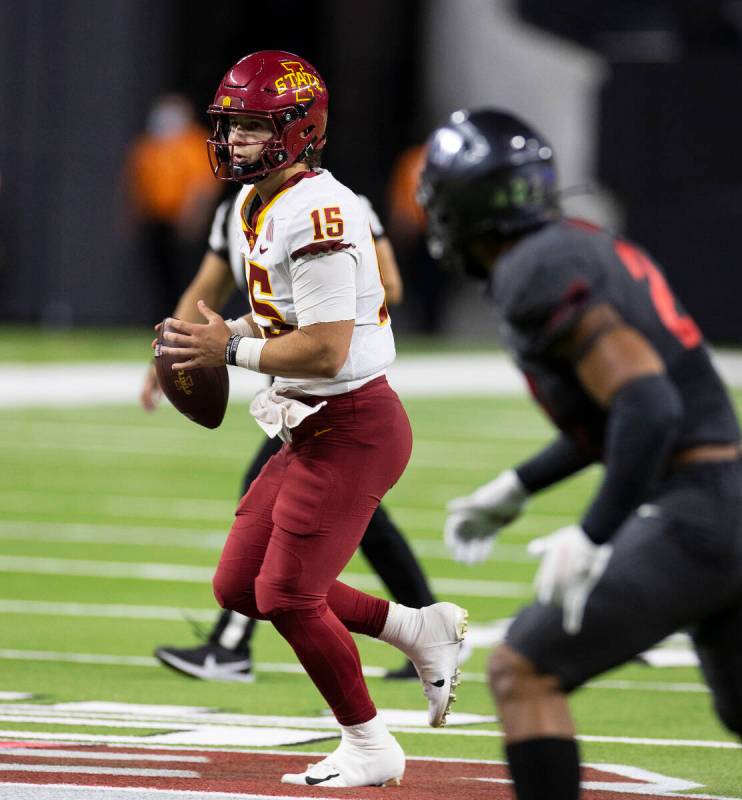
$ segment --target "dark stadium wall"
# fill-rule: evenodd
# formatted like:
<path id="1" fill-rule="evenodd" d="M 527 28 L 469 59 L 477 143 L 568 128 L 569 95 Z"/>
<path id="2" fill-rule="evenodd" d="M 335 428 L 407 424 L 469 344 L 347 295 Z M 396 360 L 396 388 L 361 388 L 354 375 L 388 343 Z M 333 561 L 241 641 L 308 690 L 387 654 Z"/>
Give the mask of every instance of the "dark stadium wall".
<path id="1" fill-rule="evenodd" d="M 518 7 L 526 20 L 595 50 L 610 62 L 610 76 L 602 88 L 599 145 L 599 179 L 618 196 L 625 209 L 625 233 L 645 246 L 662 263 L 676 292 L 712 342 L 742 344 L 739 302 L 742 291 L 742 165 L 738 150 L 742 135 L 742 107 L 737 99 L 742 56 L 742 19 L 722 0 L 625 0 L 597 5 L 589 0 L 565 0 L 557 6 L 549 0 L 519 0 Z"/>
<path id="2" fill-rule="evenodd" d="M 0 311 L 4 320 L 37 321 L 62 326 L 83 322 L 123 321 L 139 318 L 138 306 L 144 299 L 136 293 L 130 269 L 130 256 L 122 229 L 119 187 L 123 153 L 142 123 L 150 98 L 167 85 L 172 57 L 168 31 L 172 2 L 144 3 L 125 0 L 68 0 L 64 3 L 49 3 L 42 0 L 2 0 L 0 7 L 0 105 L 3 110 L 0 144 L 2 243 L 6 253 L 0 274 Z"/>
<path id="3" fill-rule="evenodd" d="M 379 3 L 374 0 L 323 0 L 313 3 L 309 12 L 306 2 L 281 3 L 281 21 L 278 25 L 274 5 L 246 3 L 242 0 L 227 0 L 214 7 L 198 2 L 181 3 L 178 21 L 178 84 L 190 93 L 200 109 L 206 107 L 224 70 L 242 56 L 257 49 L 275 48 L 303 54 L 321 73 L 329 86 L 330 102 L 327 151 L 322 163 L 357 192 L 368 195 L 380 213 L 384 210 L 385 187 L 391 162 L 415 134 L 415 119 L 421 112 L 422 93 L 418 73 L 418 21 L 422 5 L 421 0 L 407 0 L 403 3 Z"/>
<path id="4" fill-rule="evenodd" d="M 739 299 L 742 295 L 742 165 L 738 147 L 742 139 L 742 106 L 736 101 L 742 57 L 735 54 L 692 55 L 673 63 L 615 64 L 603 94 L 599 158 L 601 179 L 618 193 L 626 207 L 626 232 L 654 254 L 666 270 L 675 291 L 712 341 L 742 344 Z"/>
<path id="5" fill-rule="evenodd" d="M 149 103 L 161 92 L 176 89 L 191 96 L 199 109 L 204 109 L 225 69 L 245 53 L 262 48 L 294 49 L 309 58 L 325 76 L 331 91 L 330 133 L 326 166 L 381 207 L 388 168 L 393 156 L 408 143 L 415 106 L 416 23 L 421 2 L 385 3 L 323 0 L 313 3 L 285 2 L 280 5 L 229 0 L 213 4 L 184 0 L 150 2 L 75 0 L 55 4 L 37 0 L 0 0 L 0 103 L 4 112 L 0 137 L 0 314 L 3 320 L 39 322 L 52 326 L 152 322 L 151 281 L 137 262 L 122 220 L 121 171 L 128 144 L 143 128 Z"/>

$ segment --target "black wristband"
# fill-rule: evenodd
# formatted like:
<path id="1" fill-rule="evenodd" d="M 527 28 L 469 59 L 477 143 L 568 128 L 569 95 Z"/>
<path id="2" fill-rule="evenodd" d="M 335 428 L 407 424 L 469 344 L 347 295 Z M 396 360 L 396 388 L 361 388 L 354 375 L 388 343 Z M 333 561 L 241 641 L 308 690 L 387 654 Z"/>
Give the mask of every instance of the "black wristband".
<path id="1" fill-rule="evenodd" d="M 239 343 L 243 337 L 238 334 L 234 334 L 229 337 L 225 351 L 225 363 L 229 365 L 236 365 L 236 356 Z"/>

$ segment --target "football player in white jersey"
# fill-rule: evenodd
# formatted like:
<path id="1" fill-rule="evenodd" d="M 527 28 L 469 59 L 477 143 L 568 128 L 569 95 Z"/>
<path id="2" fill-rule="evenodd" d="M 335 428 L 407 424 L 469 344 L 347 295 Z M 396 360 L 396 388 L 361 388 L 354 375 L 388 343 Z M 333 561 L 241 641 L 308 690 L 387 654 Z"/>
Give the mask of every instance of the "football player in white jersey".
<path id="1" fill-rule="evenodd" d="M 271 458 L 240 503 L 214 579 L 214 592 L 221 605 L 254 618 L 269 619 L 290 644 L 342 727 L 339 748 L 303 773 L 283 775 L 283 782 L 332 788 L 400 782 L 406 764 L 403 752 L 378 715 L 366 687 L 351 631 L 375 636 L 400 648 L 414 662 L 428 699 L 431 725 L 443 725 L 458 681 L 457 657 L 466 626 L 466 611 L 447 602 L 416 610 L 362 593 L 336 580 L 357 547 L 378 501 L 402 474 L 411 452 L 411 431 L 404 408 L 384 377 L 394 357 L 394 342 L 366 211 L 354 193 L 316 165 L 325 141 L 328 100 L 325 82 L 306 60 L 284 51 L 263 51 L 244 57 L 225 74 L 209 110 L 213 125 L 210 154 L 216 177 L 244 182 L 239 205 L 252 315 L 228 322 L 203 303 L 197 305 L 207 325 L 174 320 L 164 352 L 181 356 L 176 369 L 233 364 L 275 376 L 274 386 L 258 395 L 250 408 L 261 428 L 285 440 L 280 452 Z"/>
<path id="2" fill-rule="evenodd" d="M 207 249 L 197 273 L 177 303 L 173 316 L 192 322 L 204 321 L 196 307 L 197 299 L 204 299 L 209 307 L 220 309 L 237 288 L 244 298 L 248 295 L 241 243 L 244 238 L 239 213 L 235 213 L 236 191 L 219 205 L 214 215 Z M 188 676 L 209 680 L 253 681 L 253 675 L 250 643 L 255 629 L 255 620 L 227 609 L 222 611 L 204 643 L 193 647 L 158 646 L 154 654 L 165 665 Z M 397 603 L 416 608 L 436 603 L 423 571 L 403 536 L 380 504 L 372 516 L 360 545 L 362 553 Z M 393 249 L 381 222 L 367 199 L 359 196 L 367 211 L 387 302 L 391 306 L 401 302 L 403 286 Z M 243 479 L 240 497 L 244 495 L 268 459 L 280 450 L 281 439 L 267 437 L 248 467 Z M 162 395 L 153 363 L 147 371 L 140 396 L 141 405 L 150 412 L 156 408 Z M 385 673 L 387 678 L 417 678 L 414 668 L 407 659 L 403 666 Z"/>

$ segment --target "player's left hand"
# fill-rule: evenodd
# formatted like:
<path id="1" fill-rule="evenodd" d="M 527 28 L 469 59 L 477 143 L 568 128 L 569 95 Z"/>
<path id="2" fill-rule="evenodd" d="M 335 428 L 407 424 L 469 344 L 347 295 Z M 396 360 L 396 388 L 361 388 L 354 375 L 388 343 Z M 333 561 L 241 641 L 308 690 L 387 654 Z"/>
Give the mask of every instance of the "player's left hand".
<path id="1" fill-rule="evenodd" d="M 514 470 L 508 469 L 470 495 L 453 499 L 447 505 L 448 515 L 444 524 L 444 541 L 449 551 L 457 561 L 469 564 L 475 564 L 487 559 L 491 551 L 494 538 L 500 530 L 519 516 L 527 500 L 527 492 Z"/>
<path id="2" fill-rule="evenodd" d="M 172 370 L 224 366 L 226 345 L 232 333 L 222 317 L 206 305 L 203 301 L 199 300 L 197 306 L 199 311 L 207 320 L 206 324 L 193 323 L 171 318 L 165 321 L 168 329 L 164 335 L 164 340 L 176 346 L 161 346 L 161 353 L 178 356 L 182 359 L 172 365 Z"/>
<path id="3" fill-rule="evenodd" d="M 538 600 L 544 604 L 560 605 L 563 610 L 563 627 L 568 634 L 575 635 L 580 631 L 588 597 L 606 569 L 613 550 L 611 544 L 595 545 L 579 525 L 572 525 L 558 530 L 550 535 L 532 541 L 527 548 L 532 555 L 540 555 L 542 559 L 535 581 Z"/>

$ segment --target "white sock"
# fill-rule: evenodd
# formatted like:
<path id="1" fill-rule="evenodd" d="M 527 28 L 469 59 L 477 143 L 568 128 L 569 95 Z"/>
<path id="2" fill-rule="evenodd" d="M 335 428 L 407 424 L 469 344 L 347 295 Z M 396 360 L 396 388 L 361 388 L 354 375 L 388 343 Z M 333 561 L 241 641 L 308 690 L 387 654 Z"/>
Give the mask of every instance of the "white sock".
<path id="1" fill-rule="evenodd" d="M 341 726 L 341 738 L 342 743 L 356 746 L 367 747 L 372 747 L 375 745 L 384 743 L 391 735 L 381 718 L 378 714 L 367 722 L 349 726 Z"/>
<path id="2" fill-rule="evenodd" d="M 422 617 L 419 609 L 410 608 L 400 604 L 390 601 L 387 618 L 381 633 L 378 638 L 404 651 L 416 641 L 422 626 Z"/>

